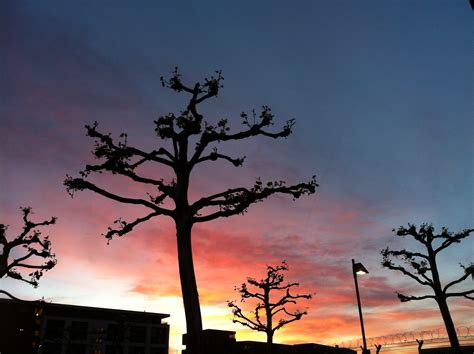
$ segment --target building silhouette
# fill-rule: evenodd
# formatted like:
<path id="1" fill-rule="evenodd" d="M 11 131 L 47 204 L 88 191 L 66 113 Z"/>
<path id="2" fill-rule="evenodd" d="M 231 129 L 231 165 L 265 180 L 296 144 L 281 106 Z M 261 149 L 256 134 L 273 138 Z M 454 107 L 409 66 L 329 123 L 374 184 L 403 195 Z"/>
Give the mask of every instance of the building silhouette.
<path id="1" fill-rule="evenodd" d="M 263 342 L 249 341 L 236 341 L 235 332 L 210 329 L 202 331 L 202 341 L 203 349 L 206 354 L 266 354 L 267 344 Z M 356 354 L 357 352 L 351 349 L 334 347 L 312 343 L 288 345 L 290 344 L 272 344 L 272 354 Z M 186 334 L 183 337 L 183 345 L 186 345 Z M 186 349 L 181 353 L 186 354 Z"/>
<path id="2" fill-rule="evenodd" d="M 0 299 L 0 354 L 168 354 L 169 342 L 169 325 L 161 320 L 170 316 L 164 314 L 80 306 L 41 302 L 22 302 L 6 299 Z"/>

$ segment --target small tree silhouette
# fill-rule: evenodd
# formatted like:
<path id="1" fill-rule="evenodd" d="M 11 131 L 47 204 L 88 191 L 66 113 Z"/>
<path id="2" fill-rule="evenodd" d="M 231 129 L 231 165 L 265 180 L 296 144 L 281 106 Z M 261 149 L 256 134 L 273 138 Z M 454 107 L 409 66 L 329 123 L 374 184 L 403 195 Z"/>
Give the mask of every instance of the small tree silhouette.
<path id="1" fill-rule="evenodd" d="M 189 188 L 192 172 L 196 166 L 213 161 L 226 161 L 237 167 L 242 165 L 245 157 L 235 158 L 219 152 L 215 145 L 220 142 L 238 141 L 257 136 L 275 138 L 283 138 L 291 134 L 294 121 L 290 119 L 282 129 L 274 132 L 268 130 L 273 124 L 273 115 L 269 107 L 263 106 L 260 116 L 250 119 L 246 113 L 241 113 L 244 129 L 235 133 L 230 132 L 227 119 L 221 119 L 215 124 L 208 123 L 198 111 L 198 105 L 218 95 L 223 79 L 219 71 L 216 77 L 206 78 L 202 84 L 198 82 L 193 86 L 187 86 L 182 83 L 180 74 L 176 68 L 169 80 L 161 79 L 162 85 L 176 92 L 183 92 L 191 96 L 185 110 L 176 115 L 172 113 L 158 118 L 155 122 L 155 132 L 162 143 L 169 142 L 169 148 L 161 147 L 148 152 L 129 145 L 126 134 L 121 134 L 122 141 L 115 142 L 110 135 L 99 132 L 97 123 L 86 127 L 88 136 L 97 140 L 93 152 L 94 156 L 103 162 L 96 165 L 87 165 L 80 178 L 67 177 L 64 183 L 71 197 L 75 191 L 89 190 L 117 202 L 145 207 L 150 213 L 131 221 L 126 221 L 120 218 L 115 221 L 116 227 L 108 229 L 105 236 L 109 240 L 116 236 L 123 236 L 140 224 L 158 216 L 166 216 L 174 219 L 176 230 L 180 279 L 186 318 L 187 336 L 187 352 L 191 354 L 200 354 L 200 337 L 202 330 L 202 322 L 192 252 L 192 229 L 194 224 L 245 213 L 249 206 L 277 193 L 290 195 L 295 199 L 315 192 L 317 185 L 314 177 L 308 182 L 288 186 L 281 180 L 264 183 L 259 179 L 250 187 L 231 188 L 209 196 L 204 196 L 191 203 L 189 199 Z M 134 198 L 108 191 L 87 180 L 90 174 L 106 172 L 125 177 L 143 186 L 149 186 L 155 190 L 150 194 L 146 193 L 143 198 Z M 147 172 L 160 170 L 167 167 L 174 174 L 174 178 L 168 182 L 153 174 L 145 176 Z M 156 169 L 149 169 L 152 164 Z"/>
<path id="2" fill-rule="evenodd" d="M 418 353 L 421 354 L 421 350 L 424 343 L 424 340 L 422 340 L 416 339 L 416 341 L 418 344 Z"/>
<path id="3" fill-rule="evenodd" d="M 461 353 L 458 339 L 456 333 L 455 327 L 448 308 L 447 301 L 448 297 L 464 297 L 468 299 L 473 300 L 474 289 L 456 292 L 448 291 L 455 285 L 460 283 L 473 274 L 473 267 L 467 267 L 460 265 L 464 270 L 464 274 L 457 279 L 450 282 L 443 287 L 441 283 L 440 275 L 436 258 L 439 253 L 453 244 L 459 243 L 470 235 L 474 229 L 467 229 L 458 233 L 449 232 L 447 228 L 443 227 L 441 233 L 436 235 L 434 233 L 434 227 L 430 224 L 423 224 L 418 228 L 414 225 L 408 224 L 407 228 L 402 226 L 396 231 L 396 235 L 401 237 L 410 236 L 423 245 L 427 253 L 414 252 L 404 249 L 396 251 L 387 248 L 382 251 L 383 260 L 382 265 L 389 269 L 398 271 L 414 280 L 424 286 L 431 288 L 434 294 L 419 296 L 409 296 L 398 293 L 399 300 L 403 302 L 417 300 L 434 299 L 437 303 L 444 321 L 451 345 L 455 353 Z M 393 258 L 401 260 L 409 266 L 409 268 L 393 263 Z"/>
<path id="4" fill-rule="evenodd" d="M 37 288 L 44 271 L 52 269 L 57 263 L 55 256 L 51 250 L 51 243 L 48 236 L 44 236 L 37 228 L 43 226 L 53 225 L 56 221 L 56 217 L 37 223 L 33 222 L 28 218 L 32 212 L 31 207 L 22 207 L 23 219 L 23 229 L 21 233 L 11 240 L 8 240 L 6 233 L 8 226 L 4 224 L 0 224 L 0 254 L 0 278 L 7 277 L 23 281 Z M 32 270 L 28 273 L 29 279 L 23 274 L 22 270 Z M 4 290 L 0 291 L 12 298 L 17 299 Z"/>
<path id="5" fill-rule="evenodd" d="M 228 305 L 232 310 L 234 316 L 233 321 L 256 331 L 265 332 L 267 336 L 267 352 L 270 353 L 273 337 L 275 332 L 290 323 L 301 319 L 308 312 L 299 310 L 293 311 L 287 309 L 287 304 L 296 304 L 298 299 L 312 299 L 312 294 L 300 294 L 292 295 L 290 292 L 291 288 L 299 286 L 299 283 L 289 283 L 283 284 L 285 275 L 282 273 L 289 269 L 287 263 L 283 260 L 282 265 L 274 266 L 267 266 L 267 277 L 258 281 L 253 278 L 247 277 L 247 283 L 256 289 L 252 292 L 246 283 L 234 289 L 241 295 L 241 302 L 245 302 L 249 299 L 254 299 L 258 301 L 252 315 L 245 315 L 242 309 L 237 305 L 235 301 L 228 301 Z M 276 298 L 272 298 L 272 294 L 276 293 L 284 291 L 284 295 Z"/>

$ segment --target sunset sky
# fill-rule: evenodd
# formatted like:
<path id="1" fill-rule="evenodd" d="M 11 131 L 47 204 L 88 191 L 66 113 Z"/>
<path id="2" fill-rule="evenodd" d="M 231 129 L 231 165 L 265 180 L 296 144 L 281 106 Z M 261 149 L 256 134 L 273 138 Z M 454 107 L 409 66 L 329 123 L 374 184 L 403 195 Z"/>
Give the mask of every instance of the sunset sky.
<path id="1" fill-rule="evenodd" d="M 276 128 L 290 118 L 297 119 L 293 135 L 281 140 L 260 138 L 218 147 L 234 156 L 247 155 L 244 167 L 236 168 L 223 163 L 211 164 L 194 172 L 191 199 L 233 187 L 252 185 L 256 177 L 299 183 L 316 175 L 320 186 L 315 194 L 295 201 L 285 196 L 273 197 L 250 208 L 247 214 L 195 226 L 193 233 L 195 265 L 205 328 L 235 330 L 239 339 L 265 340 L 264 334 L 255 334 L 234 323 L 225 301 L 239 298 L 233 289 L 249 276 L 261 278 L 267 264 L 275 265 L 286 259 L 289 265 L 288 280 L 301 282 L 300 291 L 316 293 L 313 299 L 300 302 L 309 315 L 275 334 L 276 343 L 314 342 L 332 345 L 361 337 L 350 259 L 362 262 L 371 274 L 359 278 L 367 337 L 444 327 L 437 306 L 431 301 L 399 303 L 395 291 L 420 295 L 426 292 L 410 280 L 382 268 L 380 250 L 388 246 L 396 249 L 415 247 L 414 243 L 394 237 L 391 229 L 410 223 L 432 222 L 435 227 L 448 226 L 452 232 L 474 227 L 473 51 L 474 15 L 467 0 L 411 1 L 198 1 L 114 1 L 8 0 L 0 3 L 0 223 L 9 224 L 8 234 L 12 238 L 21 228 L 20 206 L 32 206 L 35 222 L 57 215 L 58 224 L 43 231 L 50 235 L 59 264 L 42 278 L 38 289 L 17 281 L 0 279 L 0 288 L 25 298 L 72 304 L 165 313 L 170 313 L 172 354 L 179 346 L 185 325 L 178 274 L 174 225 L 168 218 L 153 219 L 126 236 L 108 242 L 100 235 L 120 216 L 130 219 L 144 214 L 142 209 L 121 205 L 87 191 L 69 197 L 63 185 L 66 174 L 76 176 L 92 159 L 93 140 L 85 136 L 84 125 L 99 121 L 99 130 L 117 135 L 126 131 L 131 145 L 151 150 L 161 145 L 154 133 L 153 121 L 162 115 L 184 109 L 187 96 L 162 88 L 159 78 L 178 67 L 189 86 L 221 69 L 225 85 L 218 97 L 207 102 L 201 109 L 211 123 L 226 116 L 236 132 L 240 127 L 240 113 L 269 104 L 275 114 Z M 473 237 L 460 245 L 453 245 L 440 259 L 443 280 L 455 279 L 463 273 L 458 263 L 473 263 Z M 464 298 L 448 302 L 456 325 L 473 326 L 473 304 Z M 103 174 L 96 183 L 134 196 L 144 189 Z"/>

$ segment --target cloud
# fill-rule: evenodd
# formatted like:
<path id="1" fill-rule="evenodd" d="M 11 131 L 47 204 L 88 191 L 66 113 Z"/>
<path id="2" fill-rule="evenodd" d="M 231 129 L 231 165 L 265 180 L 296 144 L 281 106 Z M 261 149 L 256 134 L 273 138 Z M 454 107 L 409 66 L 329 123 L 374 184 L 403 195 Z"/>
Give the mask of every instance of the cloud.
<path id="1" fill-rule="evenodd" d="M 7 5 L 2 4 L 1 26 L 2 38 L 0 42 L 0 50 L 6 54 L 3 61 L 4 71 L 0 93 L 5 100 L 0 109 L 2 124 L 0 131 L 3 137 L 1 144 L 2 152 L 1 164 L 4 175 L 8 182 L 14 183 L 14 176 L 23 173 L 35 174 L 35 178 L 45 180 L 45 167 L 51 172 L 62 170 L 63 177 L 68 170 L 82 168 L 77 162 L 88 161 L 91 142 L 84 138 L 84 124 L 98 120 L 111 129 L 121 132 L 125 122 L 129 122 L 132 116 L 142 116 L 149 120 L 149 130 L 152 130 L 152 114 L 149 110 L 150 105 L 143 97 L 143 92 L 129 76 L 125 67 L 91 44 L 91 34 L 86 31 L 64 31 L 64 21 L 51 16 L 42 18 L 27 10 L 17 3 L 13 2 Z M 24 161 L 24 171 L 20 170 L 20 161 Z"/>

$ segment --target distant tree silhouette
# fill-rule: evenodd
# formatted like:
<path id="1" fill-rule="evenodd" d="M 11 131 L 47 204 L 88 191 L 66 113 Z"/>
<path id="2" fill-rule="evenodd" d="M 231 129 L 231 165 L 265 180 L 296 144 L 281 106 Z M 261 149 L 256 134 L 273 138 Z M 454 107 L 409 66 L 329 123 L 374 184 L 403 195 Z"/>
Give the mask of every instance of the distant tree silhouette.
<path id="1" fill-rule="evenodd" d="M 421 350 L 424 343 L 424 340 L 420 340 L 416 339 L 416 341 L 418 344 L 418 353 L 421 353 Z"/>
<path id="2" fill-rule="evenodd" d="M 120 218 L 115 221 L 116 227 L 108 229 L 104 236 L 110 240 L 116 235 L 121 236 L 133 230 L 136 226 L 157 216 L 166 216 L 175 220 L 180 277 L 186 320 L 188 338 L 187 351 L 191 354 L 200 353 L 200 334 L 202 330 L 202 322 L 192 254 L 192 228 L 195 224 L 244 213 L 250 205 L 260 201 L 276 193 L 288 194 L 296 199 L 303 195 L 314 193 L 317 185 L 314 177 L 308 182 L 287 186 L 284 181 L 272 181 L 265 183 L 258 179 L 252 187 L 236 187 L 211 195 L 202 197 L 194 202 L 189 202 L 189 186 L 193 169 L 200 164 L 216 161 L 226 161 L 235 166 L 242 166 L 245 157 L 234 158 L 217 150 L 216 144 L 221 142 L 238 141 L 257 136 L 276 138 L 286 137 L 291 134 L 294 121 L 289 120 L 283 128 L 275 132 L 269 131 L 274 117 L 269 107 L 264 106 L 259 116 L 251 120 L 246 113 L 241 113 L 244 129 L 231 134 L 227 119 L 221 119 L 215 124 L 208 123 L 198 111 L 198 105 L 218 95 L 223 79 L 220 71 L 194 86 L 186 86 L 182 81 L 179 73 L 176 68 L 170 79 L 161 78 L 162 85 L 174 91 L 189 94 L 190 98 L 186 108 L 177 115 L 171 113 L 160 117 L 154 122 L 156 135 L 163 142 L 157 149 L 147 152 L 129 145 L 126 134 L 121 134 L 121 140 L 116 143 L 110 134 L 99 133 L 97 122 L 86 126 L 88 136 L 96 139 L 93 155 L 102 163 L 87 166 L 80 174 L 80 178 L 67 177 L 64 183 L 71 197 L 75 191 L 89 190 L 120 203 L 132 204 L 150 209 L 150 213 L 131 221 L 126 221 Z M 107 172 L 125 177 L 136 183 L 153 187 L 156 194 L 147 194 L 142 198 L 134 198 L 111 192 L 87 180 L 89 174 Z M 166 183 L 162 176 L 150 174 L 149 165 L 169 168 L 175 177 Z"/>
<path id="3" fill-rule="evenodd" d="M 375 344 L 374 346 L 376 349 L 376 354 L 379 354 L 381 350 L 382 346 L 381 344 Z"/>
<path id="4" fill-rule="evenodd" d="M 57 218 L 53 217 L 51 219 L 36 223 L 31 221 L 29 217 L 32 212 L 30 207 L 21 208 L 23 215 L 23 229 L 21 233 L 13 239 L 9 240 L 6 234 L 8 226 L 0 223 L 0 278 L 7 277 L 23 281 L 37 288 L 44 271 L 52 269 L 57 263 L 55 256 L 52 252 L 51 245 L 48 236 L 43 236 L 41 232 L 36 228 L 55 224 Z M 29 279 L 25 277 L 22 270 L 30 270 Z M 0 290 L 3 293 L 14 299 L 18 299 L 4 290 Z"/>
<path id="5" fill-rule="evenodd" d="M 388 248 L 382 250 L 383 261 L 382 265 L 387 268 L 393 270 L 398 271 L 414 280 L 420 284 L 432 289 L 433 294 L 418 296 L 409 296 L 398 293 L 399 300 L 403 302 L 428 299 L 434 299 L 437 303 L 444 321 L 451 345 L 455 353 L 461 353 L 458 339 L 453 321 L 451 317 L 447 303 L 447 299 L 451 297 L 464 297 L 473 301 L 474 289 L 463 291 L 452 292 L 451 288 L 455 285 L 459 284 L 473 274 L 473 267 L 467 267 L 460 265 L 464 270 L 464 274 L 457 279 L 450 282 L 443 287 L 441 281 L 436 257 L 442 251 L 453 244 L 459 243 L 470 235 L 474 229 L 467 229 L 458 233 L 449 232 L 447 228 L 443 227 L 440 234 L 434 234 L 434 229 L 432 225 L 428 224 L 423 224 L 418 228 L 414 225 L 408 224 L 407 228 L 402 226 L 396 231 L 396 235 L 401 237 L 410 236 L 423 245 L 426 250 L 426 253 L 414 252 L 404 249 L 396 251 Z M 394 258 L 402 261 L 409 266 L 408 268 L 402 265 L 393 263 Z"/>
<path id="6" fill-rule="evenodd" d="M 267 352 L 270 353 L 274 334 L 277 330 L 290 323 L 301 319 L 307 312 L 298 310 L 292 311 L 287 308 L 287 304 L 296 304 L 298 299 L 312 299 L 312 294 L 298 294 L 294 295 L 290 293 L 291 289 L 298 286 L 300 283 L 288 283 L 284 284 L 284 272 L 289 269 L 287 263 L 283 260 L 282 265 L 274 266 L 267 266 L 267 276 L 259 281 L 248 276 L 247 282 L 254 290 L 249 289 L 249 286 L 245 283 L 235 289 L 241 296 L 241 302 L 245 302 L 250 299 L 258 301 L 255 308 L 250 315 L 246 315 L 241 308 L 237 305 L 235 301 L 228 301 L 228 305 L 232 310 L 234 316 L 233 321 L 256 331 L 265 332 L 267 336 Z M 280 292 L 284 292 L 283 296 Z"/>

